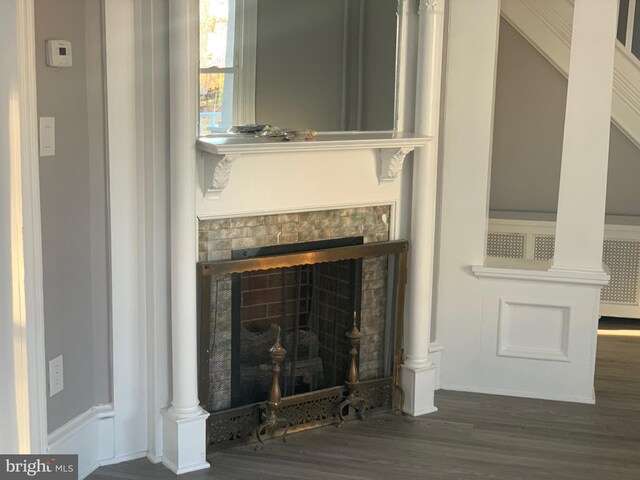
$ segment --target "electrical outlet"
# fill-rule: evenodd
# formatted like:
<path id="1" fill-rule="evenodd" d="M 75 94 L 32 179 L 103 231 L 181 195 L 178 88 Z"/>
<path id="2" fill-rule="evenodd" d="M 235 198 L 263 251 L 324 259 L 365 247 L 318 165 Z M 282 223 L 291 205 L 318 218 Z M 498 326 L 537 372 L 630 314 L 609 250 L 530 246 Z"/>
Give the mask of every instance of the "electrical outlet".
<path id="1" fill-rule="evenodd" d="M 51 397 L 63 390 L 64 386 L 63 365 L 63 356 L 59 354 L 59 356 L 49 361 L 49 383 L 50 397 Z"/>

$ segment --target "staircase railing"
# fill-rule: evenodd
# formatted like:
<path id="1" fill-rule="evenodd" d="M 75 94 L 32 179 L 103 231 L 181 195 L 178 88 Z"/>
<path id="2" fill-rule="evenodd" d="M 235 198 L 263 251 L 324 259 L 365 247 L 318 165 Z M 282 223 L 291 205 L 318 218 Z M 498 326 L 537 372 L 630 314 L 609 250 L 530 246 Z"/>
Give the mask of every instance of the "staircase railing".
<path id="1" fill-rule="evenodd" d="M 621 43 L 629 54 L 640 60 L 640 5 L 637 5 L 637 0 L 620 0 L 619 5 L 618 25 L 617 32 L 617 38 Z"/>

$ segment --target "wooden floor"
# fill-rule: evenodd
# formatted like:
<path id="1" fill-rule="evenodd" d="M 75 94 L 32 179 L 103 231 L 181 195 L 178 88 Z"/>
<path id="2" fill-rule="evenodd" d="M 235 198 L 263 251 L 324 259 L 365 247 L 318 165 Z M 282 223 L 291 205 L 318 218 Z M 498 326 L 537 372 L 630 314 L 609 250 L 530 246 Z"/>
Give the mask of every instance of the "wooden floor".
<path id="1" fill-rule="evenodd" d="M 554 479 L 640 480 L 640 336 L 599 336 L 596 378 L 597 405 L 593 406 L 488 395 L 440 391 L 436 395 L 437 413 L 418 418 L 405 417 L 390 414 L 346 423 L 342 429 L 327 427 L 290 436 L 287 445 L 278 440 L 269 441 L 263 452 L 256 452 L 249 446 L 230 449 L 210 455 L 211 469 L 180 476 L 183 480 L 218 479 L 415 479 Z M 101 468 L 88 478 L 95 480 L 111 478 L 128 479 L 167 479 L 176 477 L 160 465 L 154 465 L 145 460 L 136 461 Z"/>

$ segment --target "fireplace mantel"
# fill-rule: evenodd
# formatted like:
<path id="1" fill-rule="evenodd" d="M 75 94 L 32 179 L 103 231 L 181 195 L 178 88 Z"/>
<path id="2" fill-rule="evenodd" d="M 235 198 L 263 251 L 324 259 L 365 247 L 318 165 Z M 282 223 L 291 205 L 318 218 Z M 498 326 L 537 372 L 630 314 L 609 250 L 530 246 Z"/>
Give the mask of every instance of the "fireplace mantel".
<path id="1" fill-rule="evenodd" d="M 222 192 L 227 187 L 234 161 L 243 155 L 277 154 L 287 154 L 305 152 L 358 150 L 378 150 L 378 182 L 392 182 L 400 173 L 405 157 L 416 148 L 427 145 L 433 138 L 419 135 L 410 132 L 376 131 L 374 132 L 320 132 L 313 140 L 296 142 L 279 142 L 261 139 L 254 136 L 249 136 L 225 134 L 198 138 L 197 148 L 201 154 L 202 163 L 202 193 L 207 198 L 219 198 Z"/>

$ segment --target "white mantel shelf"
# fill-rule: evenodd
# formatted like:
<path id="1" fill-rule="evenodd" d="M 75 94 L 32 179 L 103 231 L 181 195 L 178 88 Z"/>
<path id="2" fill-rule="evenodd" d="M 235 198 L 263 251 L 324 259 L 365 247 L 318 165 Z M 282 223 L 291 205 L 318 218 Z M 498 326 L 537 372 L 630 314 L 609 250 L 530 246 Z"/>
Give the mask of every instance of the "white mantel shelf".
<path id="1" fill-rule="evenodd" d="M 200 137 L 197 141 L 197 148 L 201 151 L 219 155 L 233 155 L 271 153 L 283 153 L 305 151 L 334 150 L 357 150 L 377 148 L 398 148 L 403 147 L 414 148 L 426 145 L 432 138 L 407 132 L 378 131 L 374 132 L 320 132 L 314 139 L 306 141 L 276 141 L 263 139 L 250 135 L 242 135 L 224 134 L 207 137 Z"/>
<path id="2" fill-rule="evenodd" d="M 203 195 L 208 198 L 219 198 L 228 183 L 233 164 L 240 156 L 279 153 L 283 154 L 301 152 L 359 150 L 379 150 L 379 165 L 378 178 L 381 183 L 392 181 L 399 176 L 406 156 L 416 148 L 425 146 L 431 141 L 431 137 L 417 135 L 410 132 L 372 131 L 370 132 L 320 132 L 313 140 L 288 142 L 268 140 L 249 135 L 223 134 L 198 138 L 196 145 L 203 162 L 201 171 L 203 175 Z"/>

